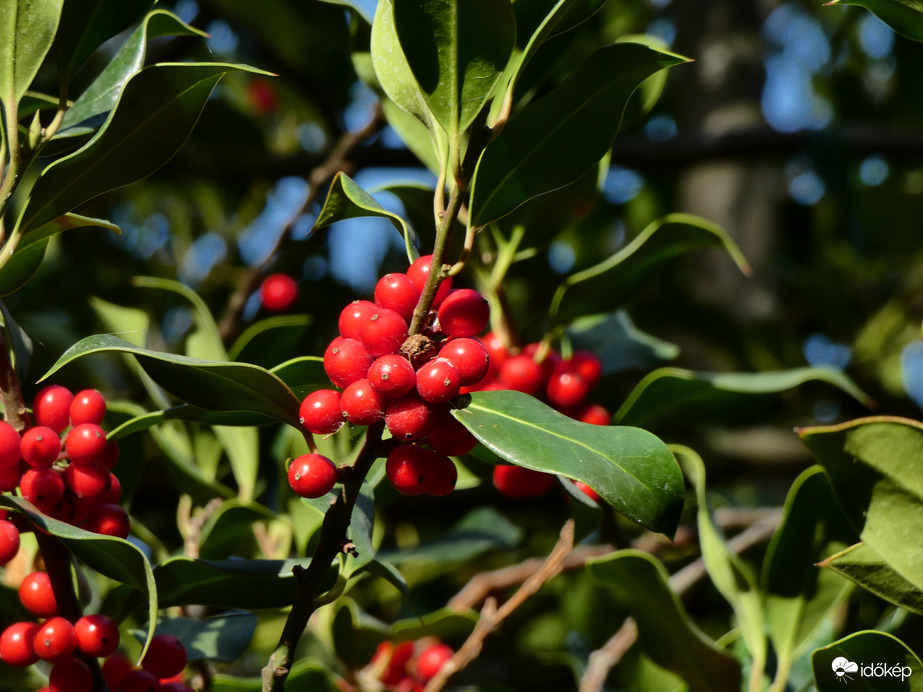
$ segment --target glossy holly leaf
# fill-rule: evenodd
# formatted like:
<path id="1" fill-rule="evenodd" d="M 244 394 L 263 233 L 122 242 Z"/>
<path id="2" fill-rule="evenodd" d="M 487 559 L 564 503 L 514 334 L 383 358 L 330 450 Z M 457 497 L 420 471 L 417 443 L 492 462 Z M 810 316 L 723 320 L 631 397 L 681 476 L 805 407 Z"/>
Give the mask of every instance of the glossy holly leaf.
<path id="1" fill-rule="evenodd" d="M 621 43 L 599 49 L 562 84 L 509 120 L 499 136 L 486 147 L 477 165 L 472 185 L 471 202 L 472 226 L 481 227 L 506 215 L 528 200 L 564 186 L 580 177 L 610 150 L 621 121 L 621 115 L 631 95 L 646 78 L 660 70 L 685 61 L 681 56 L 653 50 L 641 44 Z"/>
<path id="2" fill-rule="evenodd" d="M 741 689 L 741 667 L 739 661 L 708 639 L 693 622 L 679 599 L 669 586 L 667 573 L 661 564 L 649 554 L 634 550 L 622 550 L 605 557 L 589 560 L 586 567 L 592 577 L 610 590 L 619 602 L 632 616 L 637 624 L 639 640 L 646 654 L 659 665 L 679 675 L 694 692 L 716 692 Z"/>
<path id="3" fill-rule="evenodd" d="M 623 424 L 651 427 L 673 424 L 689 424 L 722 416 L 737 416 L 753 410 L 768 398 L 810 382 L 820 382 L 837 388 L 864 404 L 870 404 L 870 399 L 840 370 L 822 367 L 803 367 L 789 370 L 757 373 L 699 373 L 676 368 L 661 368 L 647 375 L 634 389 L 614 415 L 614 421 Z"/>
<path id="4" fill-rule="evenodd" d="M 154 3 L 154 0 L 91 0 L 80 2 L 65 2 L 61 16 L 61 25 L 67 28 L 56 36 L 55 45 L 59 70 L 64 80 L 70 77 L 89 57 L 93 52 L 107 40 L 123 31 L 142 18 Z"/>
<path id="5" fill-rule="evenodd" d="M 573 420 L 525 394 L 513 391 L 491 391 L 470 393 L 470 401 L 452 412 L 481 443 L 500 457 L 513 464 L 582 481 L 594 489 L 614 508 L 647 528 L 670 535 L 675 531 L 683 505 L 684 483 L 679 467 L 670 450 L 654 435 L 640 428 L 591 425 Z"/>
<path id="6" fill-rule="evenodd" d="M 918 535 L 907 529 L 908 518 L 923 515 L 923 485 L 917 464 L 923 453 L 923 423 L 904 418 L 882 416 L 860 419 L 837 425 L 798 429 L 802 440 L 825 469 L 838 499 L 851 525 L 864 543 L 898 574 L 919 589 L 923 590 L 923 554 L 919 549 Z"/>
<path id="7" fill-rule="evenodd" d="M 29 88 L 53 42 L 61 16 L 63 0 L 6 0 L 0 14 L 0 101 L 6 109 L 17 109 L 20 100 Z"/>
<path id="8" fill-rule="evenodd" d="M 129 80 L 109 118 L 94 138 L 76 152 L 56 161 L 43 170 L 32 189 L 20 217 L 20 228 L 23 232 L 37 228 L 103 193 L 126 185 L 150 175 L 170 160 L 192 131 L 215 85 L 226 72 L 238 70 L 259 72 L 249 67 L 220 63 L 155 64 L 140 71 Z"/>
<path id="9" fill-rule="evenodd" d="M 32 339 L 18 323 L 4 303 L 0 301 L 0 317 L 2 317 L 2 327 L 14 358 L 14 369 L 19 381 L 23 381 L 31 363 L 34 348 Z"/>
<path id="10" fill-rule="evenodd" d="M 824 6 L 837 5 L 855 5 L 869 10 L 895 31 L 903 36 L 916 41 L 923 41 L 923 8 L 917 0 L 829 0 Z"/>
<path id="11" fill-rule="evenodd" d="M 388 123 L 398 134 L 409 150 L 431 171 L 438 176 L 442 165 L 437 152 L 434 148 L 432 138 L 424 124 L 411 114 L 401 109 L 389 99 L 383 98 L 381 102 L 383 113 Z"/>
<path id="12" fill-rule="evenodd" d="M 899 692 L 919 692 L 923 687 L 923 664 L 909 647 L 893 635 L 877 631 L 862 631 L 850 635 L 830 645 L 814 651 L 811 662 L 814 674 L 814 681 L 818 692 L 841 692 L 847 684 L 850 691 L 869 692 L 880 692 L 884 690 Z"/>
<path id="13" fill-rule="evenodd" d="M 353 510 L 348 533 L 349 540 L 354 544 L 356 555 L 348 555 L 342 573 L 343 577 L 348 578 L 374 560 L 377 552 L 372 539 L 375 520 L 375 503 L 374 490 L 368 482 L 363 482 L 360 488 L 360 493 L 356 500 Z"/>
<path id="14" fill-rule="evenodd" d="M 189 661 L 202 661 L 233 662 L 243 655 L 251 641 L 258 622 L 258 617 L 254 614 L 246 612 L 232 612 L 223 615 L 201 619 L 182 617 L 160 618 L 156 626 L 156 634 L 170 634 L 179 638 L 185 647 Z"/>
<path id="15" fill-rule="evenodd" d="M 473 122 L 487 102 L 507 63 L 515 43 L 516 28 L 512 4 L 506 0 L 392 0 L 394 22 L 400 45 L 429 110 L 457 148 L 459 138 Z"/>
<path id="16" fill-rule="evenodd" d="M 770 542 L 763 564 L 762 581 L 768 630 L 778 662 L 777 679 L 784 679 L 794 662 L 813 638 L 816 631 L 851 592 L 853 585 L 831 572 L 818 569 L 817 563 L 851 543 L 854 535 L 836 501 L 822 468 L 814 466 L 801 473 L 792 485 L 786 500 L 781 521 Z"/>
<path id="17" fill-rule="evenodd" d="M 17 245 L 12 256 L 0 270 L 0 296 L 5 296 L 15 292 L 28 283 L 35 274 L 42 262 L 49 240 L 57 234 L 77 228 L 86 227 L 98 227 L 107 229 L 117 233 L 121 232 L 120 228 L 112 222 L 71 213 L 67 213 L 24 236 Z"/>
<path id="18" fill-rule="evenodd" d="M 823 567 L 849 580 L 885 600 L 918 614 L 923 614 L 923 591 L 902 577 L 864 543 L 857 543 L 819 562 L 818 566 Z"/>
<path id="19" fill-rule="evenodd" d="M 278 377 L 258 366 L 248 364 L 201 360 L 184 356 L 153 351 L 139 347 L 112 335 L 97 335 L 82 339 L 65 352 L 46 374 L 44 379 L 75 359 L 93 354 L 108 352 L 126 353 L 135 356 L 148 375 L 162 387 L 187 403 L 209 410 L 231 412 L 238 411 L 258 413 L 298 427 L 300 401 Z"/>
<path id="20" fill-rule="evenodd" d="M 276 519 L 276 515 L 268 509 L 256 503 L 248 503 L 237 500 L 230 500 L 222 503 L 215 511 L 210 514 L 201 531 L 199 543 L 199 557 L 208 560 L 226 559 L 235 554 L 242 543 L 253 536 L 253 526 L 256 522 Z"/>
<path id="21" fill-rule="evenodd" d="M 282 380 L 293 392 L 300 401 L 311 392 L 324 388 L 331 388 L 331 383 L 323 367 L 323 358 L 316 356 L 301 356 L 285 362 L 272 368 L 271 372 Z"/>
<path id="22" fill-rule="evenodd" d="M 622 310 L 610 313 L 580 317 L 569 325 L 566 332 L 573 348 L 589 350 L 602 359 L 604 373 L 613 374 L 630 369 L 646 369 L 677 357 L 680 349 L 676 345 L 659 339 L 638 329 L 627 312 Z"/>

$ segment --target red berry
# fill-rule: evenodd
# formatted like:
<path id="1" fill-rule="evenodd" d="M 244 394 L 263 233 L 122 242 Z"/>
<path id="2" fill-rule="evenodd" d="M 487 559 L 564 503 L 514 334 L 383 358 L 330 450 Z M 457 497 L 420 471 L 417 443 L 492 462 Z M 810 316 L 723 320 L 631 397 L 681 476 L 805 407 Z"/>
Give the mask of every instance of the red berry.
<path id="1" fill-rule="evenodd" d="M 338 329 L 341 337 L 360 340 L 360 335 L 359 331 L 362 323 L 368 317 L 379 307 L 374 303 L 367 300 L 356 300 L 345 307 L 341 312 L 338 319 Z"/>
<path id="2" fill-rule="evenodd" d="M 19 530 L 13 522 L 4 519 L 0 521 L 0 566 L 8 564 L 14 558 L 18 552 L 20 547 L 20 534 Z"/>
<path id="3" fill-rule="evenodd" d="M 391 273 L 385 275 L 377 282 L 374 293 L 375 304 L 395 311 L 408 322 L 412 319 L 415 308 L 422 292 L 406 274 L 398 273 Z"/>
<path id="4" fill-rule="evenodd" d="M 431 269 L 433 255 L 427 255 L 419 258 L 411 264 L 407 272 L 408 276 L 421 293 L 424 288 Z M 431 309 L 437 309 L 445 299 L 451 290 L 452 280 L 450 276 L 441 281 L 431 305 Z"/>
<path id="5" fill-rule="evenodd" d="M 325 371 L 329 378 L 336 386 L 344 388 L 353 382 L 365 378 L 373 359 L 362 343 L 353 339 L 337 337 L 330 343 L 325 352 L 323 362 Z"/>
<path id="6" fill-rule="evenodd" d="M 294 303 L 298 295 L 298 283 L 291 277 L 284 274 L 273 274 L 266 277 L 263 281 L 260 288 L 260 297 L 262 305 L 268 310 L 275 312 L 285 310 Z"/>
<path id="7" fill-rule="evenodd" d="M 446 662 L 452 658 L 453 652 L 450 647 L 442 643 L 438 643 L 426 647 L 418 656 L 416 660 L 415 666 L 416 676 L 426 683 L 435 676 Z"/>
<path id="8" fill-rule="evenodd" d="M 59 616 L 55 616 L 46 620 L 39 628 L 35 634 L 34 641 L 35 651 L 41 659 L 52 661 L 57 661 L 69 656 L 73 653 L 75 645 L 75 636 L 73 624 L 65 618 Z"/>
<path id="9" fill-rule="evenodd" d="M 448 456 L 460 456 L 468 453 L 476 446 L 477 440 L 464 425 L 459 422 L 446 408 L 438 408 L 433 410 L 426 440 L 429 446 L 435 451 Z"/>
<path id="10" fill-rule="evenodd" d="M 108 440 L 105 448 L 99 460 L 105 467 L 111 471 L 118 461 L 119 455 L 119 449 L 117 443 L 113 440 Z"/>
<path id="11" fill-rule="evenodd" d="M 314 434 L 325 435 L 334 433 L 343 425 L 343 419 L 340 406 L 341 394 L 335 390 L 323 389 L 310 393 L 302 402 L 299 410 L 300 422 L 305 429 Z"/>
<path id="12" fill-rule="evenodd" d="M 107 442 L 105 432 L 98 424 L 84 423 L 72 428 L 65 439 L 65 451 L 72 462 L 79 463 L 89 463 L 102 457 L 105 451 Z"/>
<path id="13" fill-rule="evenodd" d="M 75 634 L 76 648 L 83 653 L 94 658 L 104 658 L 115 652 L 120 640 L 118 624 L 103 614 L 83 615 L 75 624 Z"/>
<path id="14" fill-rule="evenodd" d="M 486 327 L 489 320 L 489 306 L 485 298 L 478 292 L 472 289 L 458 289 L 450 292 L 438 309 L 438 318 L 442 333 L 450 336 L 463 337 L 472 337 L 479 333 Z"/>
<path id="15" fill-rule="evenodd" d="M 11 492 L 19 486 L 22 474 L 26 467 L 20 462 L 18 462 L 13 465 L 7 466 L 0 466 L 0 492 Z"/>
<path id="16" fill-rule="evenodd" d="M 57 460 L 61 450 L 61 440 L 57 432 L 47 426 L 36 426 L 25 431 L 22 436 L 20 444 L 20 452 L 24 461 L 34 467 L 49 467 Z"/>
<path id="17" fill-rule="evenodd" d="M 388 308 L 380 307 L 367 317 L 360 327 L 360 338 L 365 349 L 373 356 L 377 357 L 398 352 L 408 335 L 408 326 L 406 320 L 398 313 Z"/>
<path id="18" fill-rule="evenodd" d="M 64 480 L 58 472 L 51 468 L 28 468 L 22 475 L 20 481 L 20 490 L 23 497 L 40 509 L 44 510 L 51 509 L 60 501 L 64 494 L 66 488 Z"/>
<path id="19" fill-rule="evenodd" d="M 279 107 L 279 97 L 274 87 L 268 80 L 262 79 L 253 79 L 248 82 L 246 90 L 248 101 L 253 108 L 257 115 L 265 117 L 275 112 Z"/>
<path id="20" fill-rule="evenodd" d="M 542 367 L 529 356 L 524 354 L 519 354 L 508 359 L 502 366 L 499 373 L 501 383 L 511 389 L 533 395 L 540 390 L 545 379 Z"/>
<path id="21" fill-rule="evenodd" d="M 116 504 L 97 504 L 89 509 L 82 523 L 83 528 L 94 533 L 125 539 L 129 536 L 131 526 L 130 517 L 124 508 Z"/>
<path id="22" fill-rule="evenodd" d="M 340 401 L 342 414 L 353 424 L 366 426 L 371 425 L 384 417 L 385 400 L 371 385 L 369 380 L 364 379 L 353 383 L 346 388 L 342 394 Z"/>
<path id="23" fill-rule="evenodd" d="M 46 572 L 39 571 L 28 574 L 21 583 L 18 590 L 19 599 L 27 610 L 37 616 L 47 618 L 56 615 L 57 607 L 54 592 L 52 588 L 50 578 Z"/>
<path id="24" fill-rule="evenodd" d="M 520 499 L 541 496 L 550 490 L 554 482 L 554 476 L 549 474 L 518 466 L 504 465 L 494 466 L 493 475 L 493 483 L 500 493 L 507 497 Z"/>
<path id="25" fill-rule="evenodd" d="M 64 472 L 64 479 L 67 486 L 76 497 L 86 501 L 91 504 L 96 504 L 107 494 L 111 487 L 111 474 L 103 465 L 97 462 L 79 464 L 75 463 L 70 464 Z"/>
<path id="26" fill-rule="evenodd" d="M 510 356 L 509 352 L 501 338 L 495 332 L 489 332 L 479 339 L 487 350 L 490 362 L 490 372 L 495 375 Z"/>
<path id="27" fill-rule="evenodd" d="M 439 355 L 451 361 L 457 367 L 461 380 L 462 387 L 476 385 L 487 375 L 489 368 L 489 357 L 487 349 L 480 340 L 472 338 L 455 338 L 448 341 L 440 350 Z"/>
<path id="28" fill-rule="evenodd" d="M 9 665 L 17 667 L 23 667 L 31 665 L 40 659 L 35 651 L 34 642 L 35 635 L 39 628 L 38 624 L 31 622 L 17 622 L 7 627 L 0 636 L 0 658 Z"/>
<path id="29" fill-rule="evenodd" d="M 376 359 L 369 368 L 368 379 L 373 389 L 386 398 L 396 398 L 409 393 L 416 387 L 416 372 L 408 359 L 398 354 L 388 354 Z"/>
<path id="30" fill-rule="evenodd" d="M 435 404 L 444 403 L 457 396 L 461 385 L 461 379 L 457 369 L 451 361 L 445 358 L 439 357 L 424 364 L 417 370 L 416 389 L 418 394 L 424 401 Z"/>
<path id="31" fill-rule="evenodd" d="M 427 492 L 432 485 L 434 478 L 432 457 L 422 448 L 414 444 L 404 444 L 391 451 L 386 460 L 386 474 L 390 482 L 399 492 L 409 495 L 415 495 Z"/>
<path id="32" fill-rule="evenodd" d="M 585 379 L 577 373 L 564 371 L 552 374 L 548 382 L 546 391 L 549 402 L 557 408 L 566 409 L 574 407 L 583 402 L 589 391 L 589 386 Z"/>
<path id="33" fill-rule="evenodd" d="M 448 494 L 454 490 L 457 481 L 458 475 L 457 469 L 454 462 L 447 456 L 436 452 L 430 451 L 429 453 L 431 462 L 430 467 L 432 481 L 428 490 L 428 494 L 435 496 L 443 496 Z"/>
<path id="34" fill-rule="evenodd" d="M 21 439 L 19 434 L 13 426 L 4 421 L 0 421 L 0 468 L 19 465 L 18 464 L 21 459 L 20 445 L 21 447 Z"/>
<path id="35" fill-rule="evenodd" d="M 148 670 L 138 669 L 129 671 L 122 680 L 119 686 L 116 688 L 117 692 L 161 692 L 162 688 L 156 675 Z"/>
<path id="36" fill-rule="evenodd" d="M 431 413 L 430 407 L 424 401 L 414 394 L 409 394 L 405 396 L 392 400 L 388 403 L 385 413 L 385 423 L 392 436 L 400 440 L 408 441 L 421 438 L 426 434 L 430 423 Z"/>
<path id="37" fill-rule="evenodd" d="M 574 417 L 583 422 L 596 425 L 610 425 L 612 416 L 610 412 L 603 406 L 596 404 L 589 404 L 577 412 Z"/>
<path id="38" fill-rule="evenodd" d="M 142 661 L 142 667 L 153 674 L 158 679 L 167 678 L 180 672 L 186 667 L 187 659 L 186 649 L 182 643 L 176 636 L 166 633 L 162 633 L 154 636 Z"/>
<path id="39" fill-rule="evenodd" d="M 572 354 L 571 358 L 564 362 L 565 367 L 569 370 L 578 374 L 585 380 L 590 388 L 594 387 L 601 379 L 603 375 L 603 364 L 601 359 L 596 354 L 586 350 L 577 350 Z"/>
<path id="40" fill-rule="evenodd" d="M 88 666 L 81 660 L 72 657 L 55 663 L 50 672 L 48 688 L 49 692 L 93 692 L 93 677 Z"/>
<path id="41" fill-rule="evenodd" d="M 94 389 L 87 389 L 79 392 L 75 395 L 70 407 L 70 422 L 72 426 L 76 426 L 86 423 L 90 423 L 100 425 L 105 417 L 106 411 L 106 401 L 103 395 L 98 391 Z"/>
<path id="42" fill-rule="evenodd" d="M 575 486 L 589 498 L 595 502 L 600 502 L 601 498 L 599 494 L 592 488 L 585 483 L 581 481 L 574 481 Z"/>
<path id="43" fill-rule="evenodd" d="M 133 663 L 124 655 L 116 651 L 104 661 L 101 666 L 103 676 L 110 691 L 116 691 L 124 679 L 133 669 Z"/>
<path id="44" fill-rule="evenodd" d="M 302 455 L 293 460 L 288 469 L 288 481 L 293 491 L 301 497 L 310 498 L 317 498 L 326 495 L 335 485 L 337 478 L 337 468 L 331 460 L 323 455 L 310 453 Z"/>
<path id="45" fill-rule="evenodd" d="M 33 402 L 33 419 L 36 424 L 49 427 L 59 433 L 70 425 L 70 409 L 74 396 L 70 390 L 60 385 L 51 385 L 39 391 Z"/>
<path id="46" fill-rule="evenodd" d="M 102 494 L 94 499 L 94 504 L 119 504 L 121 497 L 121 484 L 117 477 L 111 472 L 109 474 L 109 486 Z"/>

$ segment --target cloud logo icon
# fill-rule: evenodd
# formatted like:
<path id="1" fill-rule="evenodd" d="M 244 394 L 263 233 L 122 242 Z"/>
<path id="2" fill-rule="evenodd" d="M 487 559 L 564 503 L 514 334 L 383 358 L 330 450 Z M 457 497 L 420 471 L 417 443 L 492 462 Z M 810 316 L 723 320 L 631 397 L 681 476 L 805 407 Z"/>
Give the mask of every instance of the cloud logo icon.
<path id="1" fill-rule="evenodd" d="M 858 664 L 850 661 L 844 657 L 838 657 L 832 661 L 832 669 L 837 677 L 838 681 L 846 682 L 848 680 L 852 679 L 847 673 L 857 673 L 859 669 Z"/>

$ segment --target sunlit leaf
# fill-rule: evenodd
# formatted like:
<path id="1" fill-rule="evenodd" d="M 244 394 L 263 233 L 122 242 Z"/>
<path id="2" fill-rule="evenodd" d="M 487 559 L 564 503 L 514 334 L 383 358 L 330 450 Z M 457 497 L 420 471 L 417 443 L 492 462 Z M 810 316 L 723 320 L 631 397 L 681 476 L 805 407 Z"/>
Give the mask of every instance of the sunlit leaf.
<path id="1" fill-rule="evenodd" d="M 153 4 L 154 0 L 86 0 L 82 2 L 65 2 L 61 16 L 61 24 L 67 29 L 58 33 L 55 44 L 59 69 L 64 77 L 68 77 L 85 62 L 92 53 L 107 40 L 126 29 L 140 19 Z"/>
<path id="2" fill-rule="evenodd" d="M 61 16 L 63 0 L 5 0 L 0 9 L 0 101 L 6 109 L 16 109 L 20 100 L 30 86 L 53 42 Z"/>
<path id="3" fill-rule="evenodd" d="M 819 563 L 819 567 L 824 567 L 850 580 L 863 588 L 892 603 L 923 616 L 923 590 L 909 582 L 901 576 L 864 543 L 857 543 Z"/>

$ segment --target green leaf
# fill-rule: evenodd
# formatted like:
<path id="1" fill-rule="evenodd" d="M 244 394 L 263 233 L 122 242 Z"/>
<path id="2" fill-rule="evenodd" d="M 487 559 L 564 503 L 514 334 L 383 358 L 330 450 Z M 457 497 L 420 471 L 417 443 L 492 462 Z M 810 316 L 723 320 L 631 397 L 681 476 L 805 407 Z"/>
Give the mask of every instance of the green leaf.
<path id="1" fill-rule="evenodd" d="M 645 79 L 659 70 L 685 61 L 681 56 L 653 50 L 640 44 L 620 43 L 599 49 L 562 84 L 509 120 L 499 136 L 486 147 L 477 165 L 472 185 L 471 204 L 472 226 L 481 227 L 504 216 L 528 200 L 566 185 L 579 177 L 595 164 L 610 150 L 621 121 L 621 115 L 630 96 Z"/>
<path id="2" fill-rule="evenodd" d="M 647 528 L 670 535 L 675 531 L 683 503 L 683 479 L 675 459 L 666 445 L 649 432 L 638 428 L 589 425 L 573 420 L 523 393 L 511 391 L 472 392 L 469 404 L 452 412 L 486 447 L 510 463 L 582 481 L 594 489 L 614 508 Z"/>
<path id="3" fill-rule="evenodd" d="M 646 654 L 659 665 L 677 674 L 696 692 L 739 690 L 741 683 L 741 669 L 738 661 L 707 638 L 692 621 L 678 597 L 670 590 L 667 572 L 655 558 L 644 552 L 633 550 L 622 550 L 605 557 L 587 561 L 587 568 L 591 576 L 609 589 L 624 608 L 629 611 L 637 624 L 639 640 Z"/>
<path id="4" fill-rule="evenodd" d="M 644 377 L 613 416 L 617 423 L 649 427 L 680 423 L 685 425 L 722 416 L 735 416 L 754 408 L 768 398 L 809 382 L 821 382 L 834 386 L 866 405 L 871 401 L 841 370 L 822 367 L 806 367 L 788 370 L 756 373 L 699 373 L 676 368 L 661 368 Z"/>
<path id="5" fill-rule="evenodd" d="M 879 556 L 864 543 L 858 543 L 820 562 L 818 566 L 827 568 L 833 572 L 848 579 L 877 596 L 917 614 L 923 614 L 923 591 L 902 577 Z"/>
<path id="6" fill-rule="evenodd" d="M 762 582 L 768 631 L 777 657 L 777 679 L 782 680 L 804 647 L 810 643 L 816 631 L 851 591 L 851 584 L 828 571 L 818 569 L 816 563 L 853 541 L 853 535 L 843 514 L 836 502 L 830 485 L 820 466 L 813 466 L 799 475 L 789 491 L 780 524 L 771 540 L 763 564 Z"/>
<path id="7" fill-rule="evenodd" d="M 901 641 L 892 635 L 875 631 L 862 631 L 850 635 L 828 646 L 815 650 L 812 656 L 814 679 L 818 692 L 842 692 L 845 683 L 850 691 L 867 692 L 912 692 L 923 690 L 923 665 L 918 657 Z"/>
<path id="8" fill-rule="evenodd" d="M 6 0 L 0 8 L 0 101 L 6 109 L 16 111 L 19 102 L 37 74 L 53 42 L 61 16 L 63 0 Z"/>
<path id="9" fill-rule="evenodd" d="M 432 138 L 424 124 L 412 115 L 401 109 L 389 99 L 383 98 L 381 102 L 383 113 L 387 121 L 398 134 L 409 150 L 431 171 L 438 176 L 442 166 L 438 154 L 434 148 Z"/>
<path id="10" fill-rule="evenodd" d="M 270 510 L 258 504 L 241 502 L 237 500 L 224 501 L 210 516 L 202 528 L 199 543 L 199 557 L 208 560 L 215 560 L 229 558 L 235 553 L 244 540 L 253 536 L 253 524 L 260 521 L 272 520 L 276 517 Z"/>
<path id="11" fill-rule="evenodd" d="M 0 270 L 0 296 L 5 296 L 15 292 L 28 283 L 37 271 L 43 259 L 49 240 L 57 234 L 76 228 L 95 226 L 121 233 L 120 228 L 111 222 L 71 213 L 66 213 L 24 236 L 17 245 L 11 258 Z"/>
<path id="12" fill-rule="evenodd" d="M 170 634 L 179 638 L 185 646 L 189 662 L 206 660 L 222 662 L 233 662 L 242 656 L 249 645 L 257 626 L 258 619 L 256 615 L 245 612 L 235 612 L 219 616 L 200 619 L 183 617 L 161 618 L 156 625 L 156 634 Z"/>
<path id="13" fill-rule="evenodd" d="M 15 373 L 20 382 L 24 380 L 30 365 L 34 349 L 32 340 L 29 336 L 16 321 L 4 303 L 0 301 L 0 316 L 2 316 L 2 326 L 14 358 Z"/>
<path id="14" fill-rule="evenodd" d="M 347 555 L 346 564 L 342 572 L 343 578 L 348 578 L 374 560 L 376 556 L 376 550 L 372 541 L 372 536 L 375 520 L 375 505 L 374 490 L 369 483 L 363 482 L 351 517 L 348 536 L 354 545 L 357 555 Z"/>
<path id="15" fill-rule="evenodd" d="M 392 0 L 394 21 L 400 45 L 431 113 L 457 147 L 459 137 L 474 121 L 489 98 L 504 69 L 514 47 L 516 30 L 512 4 L 506 0 Z"/>
<path id="16" fill-rule="evenodd" d="M 876 15 L 896 32 L 912 40 L 923 41 L 923 4 L 918 0 L 829 0 L 824 6 L 837 5 L 854 5 L 865 8 Z"/>
<path id="17" fill-rule="evenodd" d="M 237 338 L 228 351 L 228 360 L 249 362 L 272 369 L 270 364 L 278 363 L 281 355 L 296 351 L 313 319 L 310 315 L 293 314 L 291 315 L 279 315 L 260 320 L 252 324 Z"/>
<path id="18" fill-rule="evenodd" d="M 300 401 L 311 392 L 324 388 L 330 388 L 330 381 L 323 367 L 323 358 L 316 356 L 301 356 L 285 362 L 274 367 L 270 371 L 285 383 L 293 392 Z"/>
<path id="19" fill-rule="evenodd" d="M 145 349 L 108 334 L 86 337 L 66 351 L 45 375 L 44 379 L 75 359 L 92 354 L 107 352 L 121 352 L 133 355 L 152 379 L 185 402 L 213 411 L 242 411 L 262 414 L 298 428 L 300 401 L 278 377 L 258 366 L 248 364 L 208 361 Z"/>
<path id="20" fill-rule="evenodd" d="M 365 217 L 378 217 L 388 219 L 403 236 L 409 257 L 415 252 L 419 243 L 415 233 L 408 223 L 398 215 L 384 209 L 372 196 L 359 186 L 346 173 L 338 172 L 332 181 L 325 203 L 314 224 L 311 233 L 333 223 L 347 219 Z"/>
<path id="21" fill-rule="evenodd" d="M 38 227 L 103 193 L 126 185 L 148 176 L 169 161 L 188 137 L 198 119 L 213 88 L 226 72 L 238 70 L 257 71 L 244 66 L 216 63 L 155 64 L 136 73 L 126 85 L 113 112 L 95 137 L 80 149 L 45 168 L 37 180 L 21 213 L 19 228 L 24 232 Z"/>
<path id="22" fill-rule="evenodd" d="M 917 533 L 908 529 L 908 522 L 923 514 L 923 475 L 919 474 L 918 461 L 923 455 L 923 423 L 903 418 L 882 416 L 860 419 L 837 425 L 799 429 L 799 435 L 827 472 L 837 498 L 844 509 L 848 519 L 862 541 L 889 566 L 918 589 L 923 589 L 923 553 Z"/>
<path id="23" fill-rule="evenodd" d="M 610 313 L 585 316 L 577 319 L 568 326 L 566 333 L 574 349 L 585 349 L 593 352 L 602 360 L 604 372 L 609 375 L 631 369 L 645 369 L 665 361 L 675 359 L 679 353 L 679 347 L 671 343 L 659 339 L 638 329 L 625 309 Z"/>

